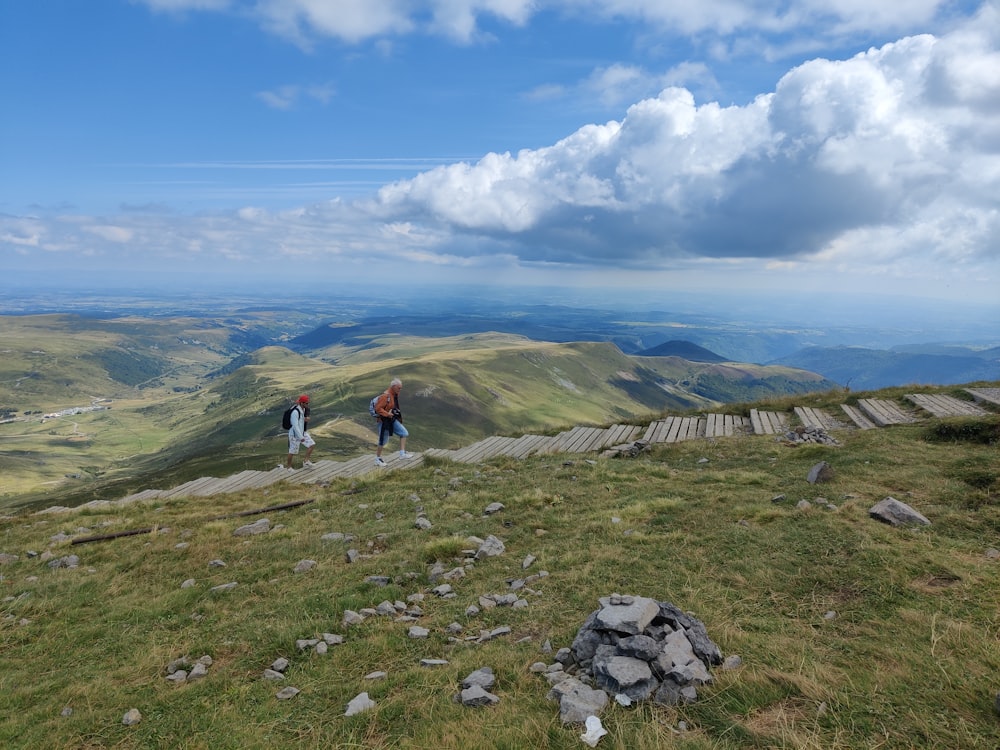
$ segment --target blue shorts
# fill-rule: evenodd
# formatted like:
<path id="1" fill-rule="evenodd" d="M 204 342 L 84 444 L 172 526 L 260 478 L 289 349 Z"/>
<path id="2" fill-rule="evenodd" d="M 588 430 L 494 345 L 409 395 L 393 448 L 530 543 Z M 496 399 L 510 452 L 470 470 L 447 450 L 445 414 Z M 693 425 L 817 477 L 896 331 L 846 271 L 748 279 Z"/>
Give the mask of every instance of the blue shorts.
<path id="1" fill-rule="evenodd" d="M 391 432 L 385 428 L 384 423 L 380 422 L 379 428 L 378 445 L 383 447 L 387 442 L 390 434 L 394 434 L 401 438 L 405 438 L 408 437 L 408 432 L 401 422 L 394 419 Z"/>

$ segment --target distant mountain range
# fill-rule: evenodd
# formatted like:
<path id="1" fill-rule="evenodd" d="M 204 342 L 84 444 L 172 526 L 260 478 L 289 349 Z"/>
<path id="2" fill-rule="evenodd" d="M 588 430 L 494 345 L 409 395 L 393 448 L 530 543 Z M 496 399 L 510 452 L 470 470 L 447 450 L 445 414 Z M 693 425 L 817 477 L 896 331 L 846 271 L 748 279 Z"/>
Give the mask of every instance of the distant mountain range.
<path id="1" fill-rule="evenodd" d="M 678 357 L 693 362 L 700 362 L 715 363 L 728 361 L 725 358 L 709 350 L 688 341 L 678 340 L 673 340 L 648 349 L 643 350 L 637 353 L 638 356 Z"/>
<path id="2" fill-rule="evenodd" d="M 928 384 L 947 385 L 1000 379 L 1000 347 L 981 349 L 951 345 L 928 344 L 919 346 L 913 345 L 884 350 L 855 347 L 810 347 L 769 362 L 812 371 L 853 390 L 870 390 L 908 384 Z"/>

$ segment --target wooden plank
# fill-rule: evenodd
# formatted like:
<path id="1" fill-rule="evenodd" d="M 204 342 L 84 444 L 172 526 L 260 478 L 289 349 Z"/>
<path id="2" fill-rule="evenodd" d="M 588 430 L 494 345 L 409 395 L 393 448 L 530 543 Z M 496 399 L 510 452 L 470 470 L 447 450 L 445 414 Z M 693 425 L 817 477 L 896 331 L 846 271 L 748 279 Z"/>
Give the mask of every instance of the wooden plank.
<path id="1" fill-rule="evenodd" d="M 913 423 L 917 420 L 901 411 L 893 401 L 878 399 L 860 399 L 857 406 L 872 422 L 881 427 L 897 424 Z"/>
<path id="2" fill-rule="evenodd" d="M 771 430 L 770 434 L 783 434 L 787 429 L 787 421 L 785 415 L 777 412 L 764 412 L 764 415 L 769 424 Z"/>
<path id="3" fill-rule="evenodd" d="M 1000 407 L 1000 388 L 987 387 L 985 388 L 980 388 L 964 389 L 978 402 L 986 402 Z"/>
<path id="4" fill-rule="evenodd" d="M 552 436 L 536 435 L 531 435 L 529 440 L 524 442 L 513 455 L 518 458 L 523 458 L 536 453 L 545 452 L 548 448 L 552 440 Z"/>
<path id="5" fill-rule="evenodd" d="M 597 449 L 595 446 L 603 442 L 606 430 L 601 428 L 592 427 L 580 435 L 580 437 L 569 446 L 570 452 L 582 453 L 586 452 L 590 452 Z"/>
<path id="6" fill-rule="evenodd" d="M 841 404 L 841 408 L 845 413 L 854 423 L 860 429 L 864 430 L 877 428 L 877 425 L 867 418 L 860 410 L 853 406 L 846 404 Z"/>
<path id="7" fill-rule="evenodd" d="M 672 443 L 677 442 L 682 426 L 684 426 L 684 418 L 680 417 L 673 417 L 664 436 L 662 437 L 661 442 Z"/>
<path id="8" fill-rule="evenodd" d="M 919 407 L 928 411 L 934 416 L 941 418 L 955 416 L 985 416 L 988 412 L 975 404 L 944 394 L 909 394 L 904 397 Z"/>

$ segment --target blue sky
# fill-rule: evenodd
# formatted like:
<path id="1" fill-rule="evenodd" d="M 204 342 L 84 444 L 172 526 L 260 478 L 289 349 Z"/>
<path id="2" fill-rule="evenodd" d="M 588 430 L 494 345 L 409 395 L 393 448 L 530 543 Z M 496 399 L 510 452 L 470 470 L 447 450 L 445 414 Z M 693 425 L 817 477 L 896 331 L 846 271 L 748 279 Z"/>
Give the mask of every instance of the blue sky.
<path id="1" fill-rule="evenodd" d="M 845 292 L 995 303 L 1000 299 L 1000 12 L 997 3 L 932 0 L 702 0 L 698 3 L 645 0 L 17 0 L 0 5 L 0 258 L 8 286 L 39 284 L 192 285 L 213 283 L 238 289 L 264 283 L 355 284 L 484 283 L 664 290 Z"/>

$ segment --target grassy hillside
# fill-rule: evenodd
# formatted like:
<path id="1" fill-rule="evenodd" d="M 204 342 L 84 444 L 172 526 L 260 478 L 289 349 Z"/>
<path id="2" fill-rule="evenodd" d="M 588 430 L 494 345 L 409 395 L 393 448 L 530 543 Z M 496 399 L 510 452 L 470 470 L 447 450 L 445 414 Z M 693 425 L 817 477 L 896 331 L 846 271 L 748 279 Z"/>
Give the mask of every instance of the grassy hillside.
<path id="1" fill-rule="evenodd" d="M 547 681 L 529 667 L 569 645 L 600 597 L 619 592 L 671 602 L 700 619 L 725 656 L 741 657 L 738 669 L 712 668 L 714 679 L 692 704 L 673 707 L 610 704 L 601 717 L 609 732 L 598 748 L 993 749 L 1000 746 L 998 616 L 1000 514 L 999 415 L 980 419 L 938 420 L 877 430 L 837 432 L 839 447 L 791 447 L 770 436 L 747 436 L 658 446 L 632 460 L 562 454 L 465 466 L 435 459 L 407 471 L 320 486 L 276 485 L 263 492 L 125 505 L 100 504 L 60 514 L 17 515 L 0 519 L 3 649 L 0 747 L 235 748 L 580 748 L 581 726 L 562 727 Z M 451 700 L 464 676 L 486 665 L 495 672 L 498 706 L 473 710 Z M 874 521 L 867 510 L 888 495 L 907 503 L 931 520 L 931 526 L 896 528 Z M 384 601 L 419 605 L 414 624 L 376 615 L 349 627 L 343 613 L 376 607 Z M 466 612 L 484 596 L 512 592 L 511 582 L 547 572 L 517 591 L 528 606 Z M 165 679 L 171 661 L 211 656 L 206 677 L 178 685 Z M 500 556 L 472 562 L 465 551 L 492 533 L 507 546 Z M 455 597 L 437 596 L 433 564 L 463 573 L 449 581 Z M 805 478 L 819 460 L 833 468 L 831 482 L 813 485 Z M 236 528 L 266 517 L 272 530 L 257 536 L 234 536 Z M 366 691 L 376 707 L 345 718 L 348 701 Z M 70 540 L 130 530 L 151 532 L 74 546 Z M 267 681 L 262 673 L 281 657 L 290 660 L 283 681 Z M 341 636 L 325 655 L 296 641 Z M 121 719 L 133 707 L 144 717 L 130 728 Z M 408 638 L 411 624 L 429 629 L 427 639 Z M 286 702 L 275 696 L 286 685 L 302 691 Z M 306 503 L 283 511 L 253 512 L 294 501 Z M 511 632 L 479 643 L 481 633 L 499 628 Z M 815 394 L 813 406 L 833 404 L 833 394 Z M 50 567 L 74 553 L 79 567 Z M 414 527 L 420 511 L 433 523 L 428 530 Z M 483 514 L 494 501 L 505 506 L 497 515 Z M 317 563 L 309 571 L 294 572 L 303 559 Z M 567 380 L 581 376 L 559 361 Z M 870 395 L 895 399 L 902 390 Z M 780 408 L 787 400 L 752 405 Z M 428 657 L 447 663 L 421 667 Z M 324 540 L 333 531 L 350 537 Z"/>
<path id="2" fill-rule="evenodd" d="M 285 449 L 278 418 L 289 400 L 306 391 L 313 397 L 313 431 L 320 443 L 317 455 L 340 458 L 371 450 L 374 437 L 366 403 L 396 376 L 405 379 L 404 412 L 413 429 L 412 448 L 457 447 L 489 435 L 558 430 L 572 424 L 597 424 L 641 418 L 667 411 L 709 408 L 720 401 L 820 390 L 832 385 L 809 372 L 727 363 L 709 366 L 673 357 L 629 357 L 611 343 L 553 344 L 495 332 L 433 339 L 390 334 L 333 345 L 304 355 L 280 345 L 241 350 L 242 328 L 200 319 L 94 321 L 73 316 L 38 316 L 2 320 L 0 346 L 7 355 L 0 383 L 0 404 L 10 404 L 0 422 L 0 507 L 58 503 L 72 505 L 94 499 L 119 497 L 149 486 L 172 486 L 195 477 L 271 467 Z M 46 419 L 43 415 L 72 407 L 87 407 L 99 398 L 103 408 Z"/>

